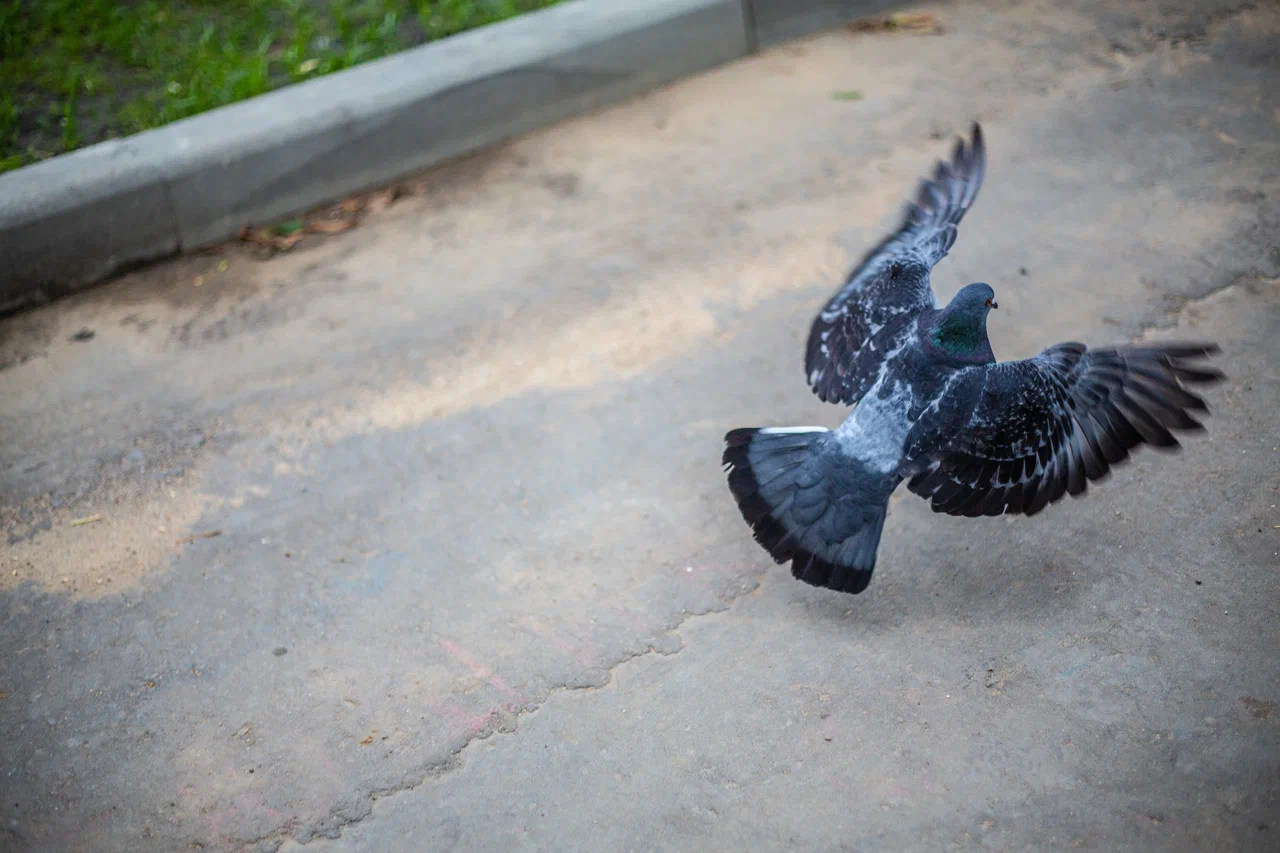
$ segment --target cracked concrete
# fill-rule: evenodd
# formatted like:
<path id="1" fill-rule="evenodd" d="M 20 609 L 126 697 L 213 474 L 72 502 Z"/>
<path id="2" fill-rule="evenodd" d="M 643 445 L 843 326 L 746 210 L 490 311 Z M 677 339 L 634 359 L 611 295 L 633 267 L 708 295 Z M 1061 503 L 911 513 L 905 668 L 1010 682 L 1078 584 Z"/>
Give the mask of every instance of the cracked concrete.
<path id="1" fill-rule="evenodd" d="M 933 6 L 944 35 L 832 33 L 763 54 L 425 176 L 425 189 L 347 233 L 263 262 L 236 247 L 166 263 L 0 324 L 0 520 L 7 542 L 0 588 L 0 845 L 30 851 L 358 849 L 938 849 L 1261 850 L 1280 827 L 1276 623 L 1280 466 L 1275 453 L 1280 273 L 1280 13 L 1271 3 L 981 2 Z M 984 121 L 992 151 L 987 187 L 934 281 L 943 299 L 969 280 L 988 280 L 1001 297 L 992 340 L 1001 357 L 1024 357 L 1055 341 L 1177 336 L 1218 338 L 1230 381 L 1211 393 L 1210 433 L 1176 457 L 1145 453 L 1088 496 L 1026 521 L 937 518 L 910 495 L 894 498 L 874 586 L 855 599 L 797 585 L 756 547 L 733 507 L 718 464 L 722 434 L 735 426 L 839 421 L 804 389 L 800 355 L 808 320 L 849 263 L 881 235 L 918 177 L 974 117 Z"/>
<path id="2" fill-rule="evenodd" d="M 683 651 L 683 642 L 673 628 L 666 636 L 674 636 L 679 644 L 667 651 L 653 644 L 646 650 L 626 654 L 610 668 L 601 674 L 600 683 L 557 686 L 551 688 L 539 703 L 531 703 L 523 708 L 512 708 L 510 717 L 504 721 L 505 725 L 475 733 L 450 756 L 434 767 L 426 768 L 421 779 L 398 786 L 370 791 L 369 808 L 360 816 L 344 821 L 341 830 L 358 824 L 370 816 L 376 802 L 390 796 L 414 791 L 423 786 L 439 780 L 448 774 L 465 766 L 466 756 L 469 750 L 497 735 L 514 734 L 518 729 L 518 718 L 535 713 L 558 694 L 591 692 L 605 689 L 614 684 L 614 673 L 619 669 L 648 656 L 673 657 Z M 302 845 L 295 840 L 295 827 L 286 827 L 274 832 L 268 837 L 256 840 L 245 846 L 271 847 L 278 840 L 288 849 L 299 849 Z M 727 612 L 727 606 L 700 614 L 686 614 L 680 625 L 689 619 Z"/>

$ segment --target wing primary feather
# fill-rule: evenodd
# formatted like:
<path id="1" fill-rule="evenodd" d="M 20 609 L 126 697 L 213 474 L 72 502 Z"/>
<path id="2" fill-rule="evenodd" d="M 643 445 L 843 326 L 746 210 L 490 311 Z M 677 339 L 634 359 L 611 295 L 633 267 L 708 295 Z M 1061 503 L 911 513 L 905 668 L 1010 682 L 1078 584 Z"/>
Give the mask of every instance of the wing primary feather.
<path id="1" fill-rule="evenodd" d="M 905 440 L 905 459 L 899 468 L 912 491 L 929 499 L 935 511 L 967 516 L 1018 513 L 1034 515 L 1067 495 L 1077 497 L 1087 493 L 1089 483 L 1107 478 L 1112 467 L 1127 460 L 1132 449 L 1144 444 L 1172 450 L 1181 446 L 1175 433 L 1201 431 L 1205 427 L 1191 412 L 1208 411 L 1204 400 L 1183 383 L 1218 381 L 1220 370 L 1189 368 L 1179 359 L 1200 358 L 1217 352 L 1213 344 L 1163 344 L 1088 350 L 1084 345 L 1072 342 L 1051 346 L 1032 359 L 986 365 L 973 381 L 949 384 L 941 397 L 924 408 Z M 923 468 L 915 459 L 931 460 Z"/>
<path id="2" fill-rule="evenodd" d="M 868 252 L 852 271 L 812 323 L 805 353 L 805 379 L 821 401 L 855 405 L 873 384 L 901 329 L 937 302 L 929 281 L 931 269 L 953 248 L 957 235 L 957 226 L 976 199 L 985 173 L 985 150 L 981 128 L 974 123 L 971 142 L 958 139 L 949 162 L 939 161 L 919 184 L 905 208 L 897 230 Z"/>

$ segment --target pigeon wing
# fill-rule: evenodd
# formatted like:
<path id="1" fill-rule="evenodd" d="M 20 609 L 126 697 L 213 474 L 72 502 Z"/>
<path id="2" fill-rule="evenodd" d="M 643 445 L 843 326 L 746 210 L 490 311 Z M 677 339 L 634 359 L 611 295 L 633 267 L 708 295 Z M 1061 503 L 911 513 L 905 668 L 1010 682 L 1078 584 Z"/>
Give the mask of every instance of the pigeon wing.
<path id="1" fill-rule="evenodd" d="M 1062 343 L 1033 358 L 962 369 L 954 374 L 938 398 L 930 403 L 906 437 L 901 473 L 911 491 L 930 500 L 933 511 L 962 516 L 1035 514 L 1067 493 L 1077 497 L 1140 444 L 1173 449 L 1179 444 L 1172 431 L 1204 429 L 1188 412 L 1207 409 L 1204 401 L 1185 386 L 1216 381 L 1224 376 L 1216 370 L 1186 363 L 1218 352 L 1214 344 L 1159 344 L 1090 350 L 1080 343 Z"/>
<path id="2" fill-rule="evenodd" d="M 955 241 L 957 225 L 976 198 L 985 172 L 986 157 L 981 128 L 975 123 L 970 143 L 958 139 L 950 162 L 939 162 L 931 179 L 924 179 L 898 230 L 867 254 L 813 322 L 807 345 L 805 369 L 810 386 L 823 402 L 855 404 L 873 383 L 886 350 L 892 349 L 892 341 L 878 347 L 870 340 L 886 326 L 897 325 L 899 335 L 909 319 L 936 303 L 929 279 L 931 269 L 945 256 Z"/>

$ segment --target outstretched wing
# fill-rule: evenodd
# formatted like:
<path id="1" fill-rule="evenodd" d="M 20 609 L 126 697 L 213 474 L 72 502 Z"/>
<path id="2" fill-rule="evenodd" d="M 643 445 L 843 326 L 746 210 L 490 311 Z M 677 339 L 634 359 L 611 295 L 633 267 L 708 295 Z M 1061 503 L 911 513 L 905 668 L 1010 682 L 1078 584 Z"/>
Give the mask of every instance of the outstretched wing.
<path id="1" fill-rule="evenodd" d="M 965 516 L 996 515 L 1007 513 L 1033 515 L 1065 494 L 1080 495 L 1089 481 L 1101 479 L 1138 444 L 1177 448 L 1172 431 L 1204 429 L 1187 411 L 1207 409 L 1203 399 L 1186 389 L 1186 384 L 1214 382 L 1224 377 L 1217 369 L 1189 366 L 1184 362 L 1219 352 L 1214 344 L 1161 344 L 1090 350 L 1077 342 L 1053 346 L 1034 358 L 969 368 L 957 372 L 943 393 L 928 406 L 906 438 L 901 475 L 909 478 L 908 489 L 930 500 L 933 511 Z"/>
<path id="2" fill-rule="evenodd" d="M 855 404 L 873 383 L 886 347 L 880 347 L 880 353 L 867 345 L 873 336 L 896 319 L 906 319 L 936 304 L 929 280 L 930 271 L 948 252 L 955 241 L 957 225 L 976 198 L 985 172 L 986 155 L 981 128 L 975 123 L 970 144 L 958 139 L 950 163 L 939 162 L 931 179 L 923 181 L 898 230 L 865 256 L 813 323 L 808 341 L 805 368 L 810 386 L 824 402 Z"/>

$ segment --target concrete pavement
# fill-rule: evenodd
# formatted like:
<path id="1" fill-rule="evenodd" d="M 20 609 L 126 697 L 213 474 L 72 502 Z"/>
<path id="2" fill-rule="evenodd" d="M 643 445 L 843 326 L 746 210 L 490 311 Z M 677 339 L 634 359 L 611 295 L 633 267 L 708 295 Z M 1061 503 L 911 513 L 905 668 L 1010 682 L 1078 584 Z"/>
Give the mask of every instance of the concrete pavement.
<path id="1" fill-rule="evenodd" d="M 907 850 L 922 849 L 1271 850 L 1280 827 L 1279 503 L 1280 153 L 1280 12 L 1268 4 L 989 2 L 932 6 L 943 35 L 831 33 L 741 62 L 425 176 L 425 188 L 345 233 L 264 261 L 239 248 L 164 264 L 0 324 L 0 521 L 8 538 L 0 598 L 0 845 L 17 850 Z M 719 442 L 731 426 L 839 422 L 804 386 L 800 360 L 808 321 L 845 269 L 892 222 L 915 181 L 974 117 L 983 120 L 992 156 L 985 189 L 934 281 L 943 299 L 971 280 L 991 282 L 1001 302 L 991 333 L 1000 357 L 1022 357 L 1061 339 L 1103 343 L 1146 336 L 1218 339 L 1230 381 L 1210 392 L 1210 432 L 1175 457 L 1146 452 L 1088 495 L 1028 520 L 938 518 L 909 493 L 894 499 L 873 586 L 857 599 L 798 585 L 751 541 L 722 480 Z"/>

